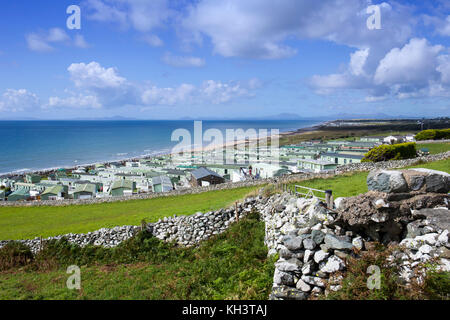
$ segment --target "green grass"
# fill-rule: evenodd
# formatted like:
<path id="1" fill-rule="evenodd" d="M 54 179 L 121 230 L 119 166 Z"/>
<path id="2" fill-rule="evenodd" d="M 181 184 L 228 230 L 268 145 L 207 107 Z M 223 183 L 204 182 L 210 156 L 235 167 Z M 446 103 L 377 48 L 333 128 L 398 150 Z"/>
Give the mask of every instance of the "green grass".
<path id="1" fill-rule="evenodd" d="M 316 189 L 323 190 L 331 189 L 333 192 L 333 196 L 335 199 L 339 197 L 346 197 L 355 196 L 359 194 L 367 192 L 367 186 L 366 181 L 368 172 L 359 172 L 355 173 L 351 173 L 337 176 L 332 178 L 324 179 L 314 179 L 300 182 L 290 185 L 290 188 L 294 188 L 294 185 L 298 185 Z M 324 195 L 317 192 L 314 193 L 320 197 L 324 197 Z M 305 190 L 297 190 L 301 192 L 305 192 Z"/>
<path id="2" fill-rule="evenodd" d="M 343 197 L 355 196 L 368 191 L 366 182 L 368 174 L 368 172 L 356 172 L 337 176 L 326 179 L 314 179 L 295 183 L 290 185 L 289 188 L 294 188 L 294 185 L 299 185 L 316 189 L 325 190 L 332 189 L 334 198 Z M 450 159 L 442 160 L 408 167 L 411 168 L 426 168 L 450 173 Z M 318 193 L 314 193 L 322 198 L 325 195 Z"/>
<path id="3" fill-rule="evenodd" d="M 188 215 L 199 211 L 204 212 L 221 208 L 229 205 L 242 198 L 259 187 L 249 187 L 207 192 L 198 194 L 164 197 L 142 200 L 85 205 L 54 207 L 0 207 L 0 240 L 13 240 L 40 237 L 47 237 L 70 233 L 84 233 L 100 229 L 124 225 L 139 225 L 144 218 L 147 222 L 154 222 L 161 218 L 174 215 Z"/>
<path id="4" fill-rule="evenodd" d="M 445 152 L 450 151 L 450 142 L 446 142 L 448 143 L 433 143 L 421 144 L 417 144 L 416 148 L 419 149 L 423 148 L 427 148 L 429 150 L 430 154 L 436 154 Z"/>
<path id="5" fill-rule="evenodd" d="M 257 214 L 253 213 L 248 217 L 233 225 L 224 233 L 203 243 L 199 248 L 191 248 L 185 249 L 172 247 L 142 233 L 115 249 L 106 249 L 94 248 L 69 250 L 66 256 L 58 250 L 47 251 L 46 260 L 52 255 L 60 260 L 59 266 L 48 271 L 32 268 L 0 272 L 0 299 L 167 299 L 267 299 L 272 285 L 275 258 L 267 258 L 267 249 L 264 244 L 265 223 L 260 221 Z M 81 291 L 67 289 L 66 282 L 69 276 L 66 272 L 66 266 L 84 256 L 84 264 L 80 264 L 81 268 Z M 131 250 L 136 256 L 131 258 L 127 254 Z M 91 252 L 92 259 L 86 259 L 87 252 Z M 131 263 L 122 261 L 135 260 Z"/>

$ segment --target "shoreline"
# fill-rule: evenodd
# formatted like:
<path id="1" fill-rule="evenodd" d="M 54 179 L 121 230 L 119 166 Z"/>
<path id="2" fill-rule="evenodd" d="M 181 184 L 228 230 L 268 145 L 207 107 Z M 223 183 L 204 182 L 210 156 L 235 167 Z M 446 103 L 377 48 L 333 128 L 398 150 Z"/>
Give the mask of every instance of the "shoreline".
<path id="1" fill-rule="evenodd" d="M 30 174 L 48 175 L 55 172 L 60 169 L 63 169 L 71 171 L 81 167 L 87 167 L 85 168 L 93 167 L 97 164 L 108 165 L 115 162 L 122 163 L 144 159 L 149 159 L 160 156 L 169 156 L 173 154 L 172 152 L 160 151 L 152 154 L 136 157 L 123 158 L 116 160 L 101 160 L 91 163 L 72 165 L 38 169 L 22 170 L 18 170 L 4 173 L 0 173 L 0 178 L 7 178 L 20 176 L 24 176 Z M 317 130 L 321 127 L 324 126 L 333 121 L 323 121 L 308 127 L 298 129 L 294 131 L 287 131 L 278 133 L 279 138 L 286 136 L 295 135 L 307 132 L 312 132 Z M 236 146 L 247 142 L 247 141 L 238 141 L 223 142 L 222 146 L 202 146 L 202 151 L 211 151 L 220 148 L 226 149 L 232 145 Z M 272 138 L 277 135 L 268 135 L 264 138 L 249 138 L 248 143 L 251 143 L 260 140 Z M 191 145 L 191 152 L 197 152 L 200 150 L 193 147 L 195 145 Z"/>

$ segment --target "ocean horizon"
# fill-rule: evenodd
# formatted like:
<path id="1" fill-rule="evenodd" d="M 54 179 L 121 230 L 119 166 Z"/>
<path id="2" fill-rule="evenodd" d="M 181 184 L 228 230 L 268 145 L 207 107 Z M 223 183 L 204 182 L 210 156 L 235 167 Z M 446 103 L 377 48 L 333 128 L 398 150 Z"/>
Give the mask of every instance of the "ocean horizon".
<path id="1" fill-rule="evenodd" d="M 1 120 L 0 125 L 0 137 L 1 141 L 0 156 L 0 175 L 80 166 L 97 163 L 152 156 L 169 153 L 179 141 L 171 141 L 172 132 L 177 129 L 187 129 L 193 138 L 194 120 L 56 120 L 27 120 L 19 121 Z M 247 130 L 251 128 L 257 130 L 264 129 L 271 130 L 278 129 L 280 133 L 287 132 L 316 125 L 324 121 L 316 120 L 206 120 L 202 121 L 203 133 L 207 130 L 212 128 L 219 129 L 225 137 L 225 129 L 240 129 Z"/>

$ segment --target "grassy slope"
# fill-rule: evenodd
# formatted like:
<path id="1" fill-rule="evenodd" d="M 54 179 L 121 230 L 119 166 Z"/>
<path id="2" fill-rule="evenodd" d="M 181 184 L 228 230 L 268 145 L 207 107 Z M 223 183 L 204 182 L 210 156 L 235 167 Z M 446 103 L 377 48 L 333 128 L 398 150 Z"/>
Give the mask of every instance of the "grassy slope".
<path id="1" fill-rule="evenodd" d="M 204 212 L 221 208 L 229 205 L 256 189 L 258 187 L 250 187 L 208 192 L 199 194 L 165 197 L 151 199 L 88 205 L 57 207 L 8 207 L 0 208 L 0 240 L 13 239 L 11 240 L 30 238 L 41 236 L 46 237 L 69 233 L 84 233 L 97 230 L 106 227 L 113 227 L 123 225 L 139 225 L 143 218 L 148 222 L 154 222 L 161 218 L 174 215 L 188 215 L 199 211 Z"/>
<path id="2" fill-rule="evenodd" d="M 322 190 L 332 189 L 335 200 L 338 197 L 344 197 L 355 196 L 359 194 L 367 192 L 367 186 L 366 181 L 368 172 L 357 172 L 326 179 L 314 179 L 297 183 L 299 185 Z M 412 168 L 425 168 L 442 171 L 450 173 L 450 159 L 412 166 Z M 292 188 L 294 184 L 290 187 Z M 323 196 L 319 194 L 316 195 Z"/>
<path id="3" fill-rule="evenodd" d="M 200 248 L 181 249 L 160 246 L 152 253 L 136 260 L 142 260 L 127 264 L 102 262 L 97 265 L 90 263 L 81 267 L 81 292 L 66 289 L 66 282 L 69 276 L 65 271 L 66 265 L 56 270 L 46 271 L 26 271 L 0 272 L 0 299 L 170 299 L 267 299 L 272 283 L 275 259 L 267 259 L 267 249 L 264 244 L 264 224 L 253 216 L 237 223 L 224 233 L 203 243 Z"/>
<path id="4" fill-rule="evenodd" d="M 18 207 L 0 208 L 0 239 L 16 239 L 33 238 L 39 236 L 45 237 L 69 233 L 83 233 L 96 230 L 105 227 L 113 227 L 119 225 L 138 225 L 143 218 L 148 222 L 153 222 L 165 216 L 191 214 L 200 211 L 204 212 L 226 206 L 243 197 L 259 187 L 253 187 L 209 192 L 200 194 L 158 198 L 145 200 L 139 200 L 92 205 L 60 207 Z M 333 190 L 334 198 L 352 196 L 367 192 L 366 180 L 368 172 L 359 172 L 327 179 L 315 179 L 297 183 L 301 185 L 323 190 L 329 189 Z M 450 172 L 450 159 L 415 166 Z"/>
<path id="5" fill-rule="evenodd" d="M 430 154 L 436 154 L 445 152 L 450 151 L 450 143 L 429 143 L 427 144 L 417 144 L 416 148 L 419 149 L 424 148 L 428 148 Z"/>

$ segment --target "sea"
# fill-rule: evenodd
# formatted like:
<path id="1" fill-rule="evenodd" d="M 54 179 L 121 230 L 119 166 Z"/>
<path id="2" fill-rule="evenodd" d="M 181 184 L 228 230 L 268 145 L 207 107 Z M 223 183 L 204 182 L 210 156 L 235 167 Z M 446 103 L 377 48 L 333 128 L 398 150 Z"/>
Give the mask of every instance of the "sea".
<path id="1" fill-rule="evenodd" d="M 68 168 L 97 163 L 152 156 L 169 153 L 180 141 L 172 141 L 172 135 L 176 129 L 185 129 L 191 133 L 192 144 L 194 145 L 194 121 L 188 120 L 171 121 L 155 120 L 132 120 L 128 121 L 0 121 L 0 175 L 12 173 L 20 173 L 60 168 Z M 258 132 L 262 129 L 267 129 L 269 134 L 276 129 L 281 133 L 317 125 L 321 121 L 307 120 L 300 120 L 228 121 L 210 120 L 201 122 L 202 133 L 209 129 L 217 129 L 221 131 L 225 140 L 227 129 L 254 129 Z"/>

